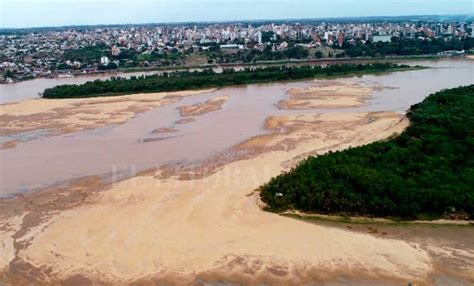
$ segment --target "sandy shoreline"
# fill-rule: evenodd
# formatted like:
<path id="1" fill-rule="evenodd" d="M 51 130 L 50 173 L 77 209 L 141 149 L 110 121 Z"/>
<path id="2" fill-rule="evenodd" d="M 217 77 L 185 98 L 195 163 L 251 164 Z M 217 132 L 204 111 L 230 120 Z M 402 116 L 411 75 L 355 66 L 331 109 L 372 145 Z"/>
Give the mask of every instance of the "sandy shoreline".
<path id="1" fill-rule="evenodd" d="M 474 220 L 453 220 L 447 219 L 425 220 L 406 220 L 398 221 L 386 218 L 375 217 L 355 216 L 329 215 L 325 214 L 311 213 L 304 213 L 297 211 L 286 211 L 282 213 L 282 215 L 295 218 L 300 219 L 307 221 L 312 220 L 317 221 L 340 222 L 345 223 L 368 224 L 393 225 L 405 224 L 408 225 L 438 225 L 445 226 L 449 225 L 458 226 L 474 226 Z"/>
<path id="2" fill-rule="evenodd" d="M 435 275 L 444 274 L 439 263 L 456 261 L 447 274 L 474 283 L 474 244 L 445 245 L 443 240 L 435 240 L 430 244 L 424 243 L 423 239 L 410 240 L 401 235 L 384 235 L 325 225 L 312 224 L 263 211 L 256 189 L 272 177 L 290 168 L 305 157 L 365 144 L 402 132 L 409 122 L 402 115 L 391 112 L 330 113 L 271 116 L 265 120 L 264 127 L 269 133 L 244 140 L 223 155 L 213 156 L 193 171 L 184 169 L 152 170 L 112 185 L 105 185 L 100 179 L 92 177 L 77 181 L 70 186 L 65 186 L 0 201 L 0 280 L 13 285 L 64 283 L 70 285 L 87 285 L 97 283 L 116 285 L 128 285 L 134 282 L 144 285 L 168 284 L 178 285 L 221 280 L 255 286 L 260 283 L 298 285 L 311 282 L 317 285 L 337 281 L 341 278 L 366 283 L 431 285 Z M 143 110 L 178 99 L 183 95 L 175 94 L 157 101 L 146 98 L 140 98 Z M 109 104 L 118 106 L 109 108 L 104 116 L 130 107 L 129 103 L 113 103 L 103 100 Z M 19 116 L 38 113 L 38 108 L 27 111 L 15 109 Z M 359 89 L 350 96 L 365 97 L 369 91 Z M 205 103 L 192 110 L 200 113 L 208 109 Z M 353 105 L 353 98 L 346 98 L 339 103 Z M 335 88 L 327 87 L 328 93 L 338 92 Z M 158 132 L 173 132 L 163 126 Z M 107 125 L 119 119 L 108 118 Z M 69 117 L 70 122 L 77 126 L 74 117 Z M 210 109 L 223 106 L 220 102 Z"/>
<path id="3" fill-rule="evenodd" d="M 49 130 L 47 136 L 55 135 L 93 129 L 112 124 L 122 124 L 137 114 L 146 112 L 162 106 L 175 103 L 186 97 L 213 91 L 215 89 L 205 89 L 207 90 L 173 92 L 165 93 L 155 93 L 135 94 L 122 96 L 111 98 L 103 97 L 99 98 L 69 99 L 36 99 L 19 102 L 0 105 L 0 136 L 9 136 L 37 130 Z M 0 149 L 4 149 L 13 148 L 21 142 L 13 140 L 0 145 Z"/>
<path id="4" fill-rule="evenodd" d="M 321 125 L 328 124 L 328 131 L 339 125 L 338 135 L 316 137 L 287 150 L 264 153 L 254 158 L 233 162 L 207 177 L 195 180 L 157 179 L 152 176 L 141 176 L 126 180 L 74 207 L 45 215 L 43 221 L 28 229 L 22 237 L 15 240 L 15 245 L 27 243 L 13 255 L 11 246 L 3 249 L 16 257 L 7 276 L 12 282 L 19 278 L 13 270 L 21 265 L 48 279 L 67 281 L 73 277 L 84 279 L 97 279 L 114 283 L 159 277 L 190 283 L 200 275 L 223 275 L 229 271 L 237 272 L 244 281 L 257 281 L 254 276 L 245 273 L 257 273 L 265 282 L 279 272 L 275 279 L 289 283 L 303 282 L 311 272 L 329 272 L 327 279 L 339 272 L 351 274 L 355 270 L 361 278 L 422 281 L 430 270 L 429 260 L 425 253 L 401 241 L 376 239 L 367 235 L 359 235 L 346 231 L 320 228 L 262 211 L 259 207 L 256 194 L 248 195 L 257 187 L 281 171 L 283 163 L 303 153 L 319 151 L 357 145 L 383 138 L 403 129 L 406 124 L 399 115 L 385 116 L 350 130 L 344 130 L 354 119 L 360 120 L 369 114 L 353 115 L 353 118 L 331 114 L 326 118 L 317 117 Z M 310 131 L 305 124 L 311 117 L 298 116 L 281 119 L 279 124 L 299 125 L 302 133 Z M 9 219 L 9 233 L 16 233 L 24 214 L 19 214 Z M 292 136 L 299 136 L 298 131 L 294 131 Z M 88 273 L 99 273 L 91 277 Z"/>

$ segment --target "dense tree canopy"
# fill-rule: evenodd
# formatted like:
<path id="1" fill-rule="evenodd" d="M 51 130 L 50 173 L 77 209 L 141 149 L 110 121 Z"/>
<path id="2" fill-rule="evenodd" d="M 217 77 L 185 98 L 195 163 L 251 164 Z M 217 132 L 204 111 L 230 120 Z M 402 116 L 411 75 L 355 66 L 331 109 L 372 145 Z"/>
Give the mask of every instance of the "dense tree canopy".
<path id="1" fill-rule="evenodd" d="M 315 157 L 310 157 L 288 172 L 276 177 L 260 188 L 262 200 L 267 204 L 271 210 L 281 211 L 293 208 L 308 212 L 353 214 L 383 216 L 396 216 L 406 218 L 419 218 L 423 215 L 429 214 L 436 217 L 448 213 L 462 214 L 474 219 L 474 85 L 442 91 L 431 95 L 421 103 L 413 105 L 408 113 L 411 125 L 398 137 L 385 141 Z"/>
<path id="2" fill-rule="evenodd" d="M 108 46 L 104 43 L 99 43 L 99 44 L 66 51 L 64 54 L 64 59 L 74 61 L 76 60 L 82 62 L 97 62 L 103 56 L 108 55 L 109 51 Z"/>
<path id="3" fill-rule="evenodd" d="M 244 50 L 240 50 L 234 53 L 224 53 L 221 49 L 217 48 L 207 53 L 208 57 L 218 63 L 234 63 L 239 62 L 248 63 L 260 61 L 268 61 L 296 59 L 305 59 L 309 57 L 309 51 L 307 48 L 300 46 L 292 46 L 284 50 L 278 51 L 273 51 L 271 46 L 268 46 L 262 51 L 256 49 Z"/>
<path id="4" fill-rule="evenodd" d="M 313 66 L 291 67 L 279 66 L 251 69 L 247 69 L 240 71 L 234 71 L 233 69 L 225 70 L 221 73 L 217 73 L 212 70 L 196 71 L 180 71 L 176 72 L 136 77 L 134 76 L 129 79 L 116 77 L 106 81 L 98 80 L 92 81 L 79 85 L 62 85 L 47 89 L 43 92 L 43 97 L 48 98 L 70 98 L 119 95 L 127 93 L 142 92 L 152 92 L 175 91 L 181 90 L 214 87 L 283 80 L 293 80 L 318 77 L 383 72 L 410 68 L 406 65 L 400 65 L 389 63 L 373 63 L 375 64 L 355 65 L 331 65 L 324 68 L 319 66 Z"/>
<path id="5" fill-rule="evenodd" d="M 474 47 L 474 38 L 469 38 L 458 40 L 459 39 L 447 41 L 440 39 L 428 39 L 424 40 L 420 39 L 406 39 L 392 38 L 392 42 L 368 42 L 364 44 L 360 43 L 353 45 L 346 42 L 343 46 L 346 55 L 352 57 L 374 57 L 392 55 L 402 56 L 419 55 L 428 55 L 450 50 L 468 50 Z"/>

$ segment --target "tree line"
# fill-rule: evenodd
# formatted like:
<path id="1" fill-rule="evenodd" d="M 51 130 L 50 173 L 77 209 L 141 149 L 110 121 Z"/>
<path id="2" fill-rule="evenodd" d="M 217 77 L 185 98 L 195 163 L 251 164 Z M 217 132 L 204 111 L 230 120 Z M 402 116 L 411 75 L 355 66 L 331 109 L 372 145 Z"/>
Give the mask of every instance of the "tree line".
<path id="1" fill-rule="evenodd" d="M 401 39 L 393 37 L 391 42 L 373 42 L 369 41 L 364 44 L 359 41 L 357 44 L 350 44 L 346 41 L 342 47 L 346 56 L 353 57 L 377 57 L 395 55 L 400 56 L 423 55 L 433 55 L 444 51 L 455 50 L 459 51 L 462 50 L 469 50 L 474 48 L 474 39 L 472 38 L 455 39 L 451 40 L 437 39 Z"/>
<path id="2" fill-rule="evenodd" d="M 292 209 L 329 214 L 363 215 L 387 217 L 391 216 L 412 219 L 428 217 L 438 217 L 448 214 L 452 216 L 474 219 L 474 85 L 442 91 L 431 95 L 421 103 L 413 105 L 407 115 L 412 124 L 398 137 L 388 140 L 306 159 L 293 169 L 274 178 L 260 188 L 260 196 L 270 210 L 281 211 Z"/>
<path id="3" fill-rule="evenodd" d="M 288 80 L 296 80 L 309 78 L 324 77 L 369 73 L 384 72 L 411 68 L 407 65 L 402 65 L 390 63 L 375 63 L 371 64 L 358 64 L 330 65 L 326 67 L 314 66 L 302 66 L 298 67 L 276 66 L 257 68 L 247 68 L 240 71 L 236 71 L 232 69 L 226 69 L 221 73 L 216 73 L 212 69 L 208 69 L 201 71 L 179 71 L 167 73 L 150 75 L 134 76 L 128 79 L 120 77 L 114 77 L 108 80 L 97 80 L 91 81 L 78 85 L 61 85 L 51 88 L 46 89 L 43 93 L 43 98 L 74 98 L 118 95 L 128 93 L 178 91 L 182 90 L 245 84 L 264 82 Z"/>
<path id="4" fill-rule="evenodd" d="M 248 63 L 260 61 L 274 61 L 278 60 L 301 59 L 305 59 L 309 57 L 309 51 L 307 48 L 300 46 L 291 46 L 286 49 L 279 51 L 274 51 L 271 46 L 267 46 L 262 51 L 256 49 L 244 50 L 240 50 L 236 52 L 224 52 L 218 47 L 211 49 L 206 53 L 210 63 L 235 63 L 237 62 Z"/>

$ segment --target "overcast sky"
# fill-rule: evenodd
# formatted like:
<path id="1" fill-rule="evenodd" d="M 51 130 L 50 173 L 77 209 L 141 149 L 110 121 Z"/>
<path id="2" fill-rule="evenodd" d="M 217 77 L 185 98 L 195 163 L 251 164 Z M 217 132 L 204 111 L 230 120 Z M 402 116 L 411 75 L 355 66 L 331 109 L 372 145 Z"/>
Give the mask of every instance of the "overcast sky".
<path id="1" fill-rule="evenodd" d="M 1 17 L 0 24 L 1 28 L 75 25 L 84 24 L 89 25 L 104 24 L 145 23 L 170 22 L 244 20 L 337 17 L 364 16 L 386 16 L 407 15 L 474 14 L 473 0 L 292 0 L 156 0 L 0 0 Z"/>

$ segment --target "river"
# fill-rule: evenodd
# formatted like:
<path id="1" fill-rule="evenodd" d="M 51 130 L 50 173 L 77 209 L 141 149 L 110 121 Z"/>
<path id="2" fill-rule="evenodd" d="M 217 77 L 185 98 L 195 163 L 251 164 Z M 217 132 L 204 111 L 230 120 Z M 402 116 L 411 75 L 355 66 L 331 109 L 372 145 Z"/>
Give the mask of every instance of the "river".
<path id="1" fill-rule="evenodd" d="M 343 81 L 359 84 L 371 84 L 385 87 L 374 92 L 367 105 L 357 107 L 338 109 L 279 110 L 274 103 L 286 98 L 288 89 L 295 87 L 307 87 L 315 82 L 309 81 L 260 84 L 225 88 L 195 96 L 185 98 L 179 102 L 157 108 L 137 115 L 123 124 L 106 126 L 92 130 L 77 132 L 54 136 L 43 136 L 47 130 L 35 130 L 36 133 L 18 136 L 33 136 L 15 148 L 0 150 L 1 184 L 0 196 L 9 196 L 19 193 L 32 191 L 71 180 L 93 175 L 110 175 L 118 172 L 125 176 L 132 176 L 137 173 L 152 168 L 167 165 L 187 165 L 201 162 L 211 156 L 225 152 L 238 143 L 266 132 L 262 127 L 266 117 L 278 115 L 311 113 L 370 111 L 389 111 L 404 113 L 412 104 L 422 101 L 428 94 L 444 89 L 474 83 L 474 61 L 464 60 L 443 60 L 437 61 L 416 62 L 416 64 L 431 67 L 428 69 L 391 73 L 380 75 L 370 75 L 343 79 Z M 36 93 L 44 88 L 59 84 L 84 82 L 91 79 L 86 77 L 55 79 L 40 79 L 2 86 L 2 95 L 12 101 L 28 100 Z M 224 104 L 222 109 L 195 117 L 196 121 L 185 124 L 176 124 L 182 118 L 177 107 L 198 103 L 221 95 L 229 95 L 229 100 Z M 166 135 L 152 133 L 153 129 L 165 127 L 177 129 L 174 133 Z M 0 143 L 10 138 L 0 138 Z"/>

